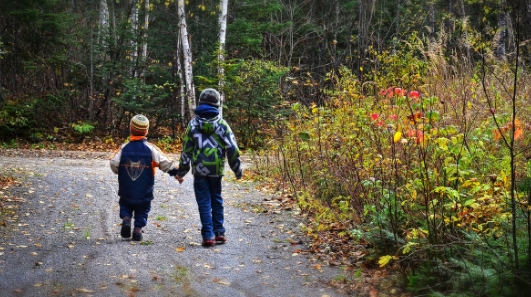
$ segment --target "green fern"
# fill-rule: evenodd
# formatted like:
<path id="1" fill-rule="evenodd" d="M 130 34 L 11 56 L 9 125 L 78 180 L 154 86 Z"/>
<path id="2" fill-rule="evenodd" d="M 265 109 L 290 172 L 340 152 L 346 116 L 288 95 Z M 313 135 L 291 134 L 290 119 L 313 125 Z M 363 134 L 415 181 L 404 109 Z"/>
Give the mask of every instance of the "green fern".
<path id="1" fill-rule="evenodd" d="M 73 123 L 72 126 L 73 130 L 79 134 L 83 135 L 90 134 L 95 128 L 95 127 L 88 123 L 82 122 L 78 122 L 80 123 Z"/>

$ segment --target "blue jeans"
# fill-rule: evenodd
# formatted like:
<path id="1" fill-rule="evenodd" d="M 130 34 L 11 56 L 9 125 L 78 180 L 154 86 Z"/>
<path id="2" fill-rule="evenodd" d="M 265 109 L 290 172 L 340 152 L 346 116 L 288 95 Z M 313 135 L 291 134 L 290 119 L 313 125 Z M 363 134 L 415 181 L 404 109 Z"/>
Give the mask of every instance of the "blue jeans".
<path id="1" fill-rule="evenodd" d="M 202 226 L 201 233 L 203 240 L 207 240 L 214 239 L 216 234 L 224 233 L 225 229 L 223 225 L 224 221 L 224 215 L 223 200 L 221 194 L 222 187 L 221 184 L 222 177 L 212 177 L 194 176 L 194 189 Z"/>
<path id="2" fill-rule="evenodd" d="M 120 218 L 122 219 L 125 217 L 133 218 L 133 212 L 134 214 L 134 227 L 142 228 L 146 226 L 147 224 L 148 215 L 151 209 L 151 201 L 145 203 L 139 204 L 130 204 L 125 202 L 119 201 L 120 211 Z"/>

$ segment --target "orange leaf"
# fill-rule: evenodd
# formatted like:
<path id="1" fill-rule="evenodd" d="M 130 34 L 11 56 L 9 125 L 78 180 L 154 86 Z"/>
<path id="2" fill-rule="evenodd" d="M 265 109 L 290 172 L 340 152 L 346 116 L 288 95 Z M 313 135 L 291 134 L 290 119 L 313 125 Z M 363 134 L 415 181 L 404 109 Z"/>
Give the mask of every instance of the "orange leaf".
<path id="1" fill-rule="evenodd" d="M 514 139 L 516 140 L 520 138 L 522 138 L 523 134 L 523 129 L 521 128 L 517 128 L 514 133 Z"/>
<path id="2" fill-rule="evenodd" d="M 500 131 L 497 129 L 496 129 L 492 132 L 494 132 L 494 140 L 498 140 L 501 139 L 502 136 Z"/>

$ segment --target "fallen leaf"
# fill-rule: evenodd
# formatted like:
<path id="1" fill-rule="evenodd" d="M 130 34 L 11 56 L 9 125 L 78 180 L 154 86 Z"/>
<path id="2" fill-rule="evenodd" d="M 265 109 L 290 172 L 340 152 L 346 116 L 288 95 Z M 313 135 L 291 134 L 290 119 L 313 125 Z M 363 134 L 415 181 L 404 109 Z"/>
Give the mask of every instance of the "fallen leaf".
<path id="1" fill-rule="evenodd" d="M 377 297 L 378 295 L 378 291 L 375 289 L 371 289 L 370 292 L 370 297 Z"/>
<path id="2" fill-rule="evenodd" d="M 230 285 L 230 282 L 226 281 L 228 280 L 217 279 L 219 278 L 215 278 L 214 277 L 213 282 L 224 285 L 228 285 L 226 286 Z"/>
<path id="3" fill-rule="evenodd" d="M 93 293 L 94 291 L 84 288 L 80 288 L 76 290 L 79 292 L 82 293 Z"/>

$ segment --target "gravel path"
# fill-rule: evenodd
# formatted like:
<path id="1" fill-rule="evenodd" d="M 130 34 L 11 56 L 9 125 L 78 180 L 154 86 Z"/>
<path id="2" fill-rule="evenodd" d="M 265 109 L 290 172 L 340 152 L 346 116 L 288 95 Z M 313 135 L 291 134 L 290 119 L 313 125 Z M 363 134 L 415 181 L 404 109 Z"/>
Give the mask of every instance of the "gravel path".
<path id="1" fill-rule="evenodd" d="M 286 212 L 264 214 L 253 210 L 259 209 L 267 196 L 253 188 L 250 183 L 235 181 L 231 172 L 224 180 L 224 189 L 227 244 L 207 248 L 201 247 L 200 225 L 193 192 L 191 175 L 186 175 L 183 185 L 159 170 L 156 177 L 155 198 L 143 241 L 139 243 L 122 239 L 119 235 L 121 221 L 118 216 L 117 178 L 110 170 L 108 160 L 111 155 L 103 153 L 59 152 L 0 150 L 0 175 L 16 176 L 23 185 L 0 191 L 0 198 L 5 200 L 4 206 L 16 209 L 17 216 L 0 216 L 0 296 L 210 296 L 230 297 L 235 296 L 277 297 L 292 296 L 322 297 L 346 296 L 327 286 L 330 280 L 341 276 L 341 270 L 318 265 L 304 253 L 306 246 L 297 226 L 300 219 L 296 213 Z"/>

